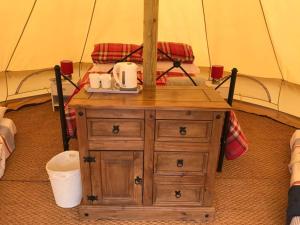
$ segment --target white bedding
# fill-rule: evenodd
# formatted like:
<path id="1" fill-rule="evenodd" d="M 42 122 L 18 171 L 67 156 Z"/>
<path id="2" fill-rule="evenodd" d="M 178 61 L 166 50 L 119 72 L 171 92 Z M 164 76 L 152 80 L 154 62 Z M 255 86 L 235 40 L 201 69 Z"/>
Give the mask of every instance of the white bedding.
<path id="1" fill-rule="evenodd" d="M 106 72 L 110 70 L 115 64 L 109 63 L 107 64 L 94 64 L 92 68 L 88 71 L 91 72 Z M 183 63 L 181 65 L 184 69 L 184 70 L 190 74 L 200 74 L 200 69 L 195 64 Z M 157 71 L 163 72 L 167 70 L 172 67 L 173 63 L 174 62 L 165 61 L 163 62 L 157 62 Z M 174 68 L 173 67 L 172 72 L 177 72 L 182 73 L 182 70 L 178 68 Z M 143 68 L 141 64 L 137 64 L 138 66 L 138 71 L 143 71 Z"/>
<path id="2" fill-rule="evenodd" d="M 5 170 L 5 163 L 7 158 L 8 158 L 15 148 L 14 136 L 16 133 L 17 132 L 16 127 L 14 123 L 11 119 L 6 118 L 2 118 L 1 120 L 0 118 L 0 125 L 2 129 L 0 129 L 0 179 L 3 175 Z"/>

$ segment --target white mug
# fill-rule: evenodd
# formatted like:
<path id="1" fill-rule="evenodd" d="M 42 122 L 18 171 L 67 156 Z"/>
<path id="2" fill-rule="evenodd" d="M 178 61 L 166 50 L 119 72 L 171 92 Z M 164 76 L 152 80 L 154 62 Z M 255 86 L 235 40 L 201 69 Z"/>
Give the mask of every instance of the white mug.
<path id="1" fill-rule="evenodd" d="M 101 83 L 101 87 L 105 89 L 111 88 L 111 74 L 101 74 L 101 78 L 100 79 Z"/>
<path id="2" fill-rule="evenodd" d="M 101 75 L 97 73 L 91 73 L 89 74 L 90 86 L 92 88 L 100 88 Z"/>

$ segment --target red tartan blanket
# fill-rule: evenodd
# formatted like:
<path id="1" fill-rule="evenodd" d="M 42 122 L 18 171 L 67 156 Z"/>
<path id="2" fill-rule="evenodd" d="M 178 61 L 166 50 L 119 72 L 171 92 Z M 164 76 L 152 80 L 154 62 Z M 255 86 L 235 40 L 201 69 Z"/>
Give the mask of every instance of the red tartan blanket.
<path id="1" fill-rule="evenodd" d="M 133 44 L 109 43 L 100 43 L 94 45 L 94 49 L 91 55 L 92 59 L 94 63 L 113 63 L 119 61 L 132 52 L 136 50 L 141 46 Z M 174 60 L 179 61 L 183 63 L 193 63 L 194 57 L 193 51 L 191 46 L 183 43 L 167 42 L 158 42 L 156 47 L 160 50 L 165 53 L 164 54 L 159 51 L 157 53 L 157 61 L 169 61 L 171 57 Z M 129 57 L 128 57 L 126 61 L 136 62 L 139 63 L 143 62 L 143 55 L 142 50 L 136 52 Z M 170 58 L 168 58 L 165 54 L 167 54 Z"/>
<path id="2" fill-rule="evenodd" d="M 193 51 L 191 46 L 183 43 L 165 42 L 158 42 L 156 47 L 165 53 L 174 60 L 175 60 L 186 63 L 193 63 L 194 60 L 194 56 Z M 157 60 L 160 61 L 170 61 L 170 59 L 159 51 L 157 53 Z"/>
<path id="3" fill-rule="evenodd" d="M 230 113 L 229 124 L 228 130 L 229 129 L 227 136 L 225 151 L 225 155 L 228 160 L 232 160 L 237 158 L 243 154 L 248 150 L 248 142 L 241 128 L 234 112 L 232 110 Z"/>
<path id="4" fill-rule="evenodd" d="M 139 45 L 131 44 L 110 43 L 103 43 L 99 44 L 94 44 L 94 49 L 91 55 L 92 59 L 94 63 L 113 63 L 118 61 L 122 59 L 126 56 L 130 54 L 132 52 L 136 50 L 141 47 Z M 139 51 L 127 58 L 127 61 L 136 62 L 142 62 L 142 53 L 143 52 Z"/>

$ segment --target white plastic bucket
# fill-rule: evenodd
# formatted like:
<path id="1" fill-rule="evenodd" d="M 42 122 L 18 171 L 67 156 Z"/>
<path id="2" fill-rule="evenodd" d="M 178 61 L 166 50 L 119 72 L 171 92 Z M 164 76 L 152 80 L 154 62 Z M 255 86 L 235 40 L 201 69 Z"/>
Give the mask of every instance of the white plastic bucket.
<path id="1" fill-rule="evenodd" d="M 46 165 L 46 169 L 49 176 L 50 181 L 54 196 L 56 204 L 61 207 L 65 208 L 69 208 L 74 207 L 80 204 L 82 197 L 82 189 L 80 169 L 79 158 L 79 151 L 73 151 L 69 150 L 58 154 L 51 159 Z"/>

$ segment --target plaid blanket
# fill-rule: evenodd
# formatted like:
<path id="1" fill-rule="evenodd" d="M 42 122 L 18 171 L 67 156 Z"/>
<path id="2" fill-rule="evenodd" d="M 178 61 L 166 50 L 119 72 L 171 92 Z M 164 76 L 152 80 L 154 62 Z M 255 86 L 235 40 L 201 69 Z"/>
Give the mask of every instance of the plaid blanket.
<path id="1" fill-rule="evenodd" d="M 136 50 L 141 47 L 139 45 L 131 44 L 110 43 L 99 43 L 101 44 L 96 44 L 94 45 L 94 49 L 91 55 L 92 59 L 94 63 L 113 63 L 118 61 L 122 59 L 126 56 L 130 54 L 132 52 Z M 142 62 L 142 51 L 138 51 L 127 58 L 127 61 L 136 62 Z"/>
<path id="2" fill-rule="evenodd" d="M 92 59 L 94 63 L 114 63 L 122 59 L 126 56 L 141 47 L 138 45 L 132 44 L 110 43 L 100 43 L 94 45 L 94 49 L 91 55 Z M 164 54 L 158 51 L 157 56 L 157 61 L 170 61 L 171 57 L 174 61 L 175 60 L 179 61 L 183 63 L 193 63 L 194 57 L 193 51 L 191 46 L 183 43 L 167 42 L 157 42 L 157 48 L 165 53 Z M 143 61 L 143 55 L 142 50 L 136 52 L 126 59 L 128 61 L 140 63 Z M 166 54 L 170 57 L 169 58 L 165 55 Z"/>
<path id="3" fill-rule="evenodd" d="M 234 112 L 230 110 L 229 125 L 229 129 L 226 140 L 225 155 L 228 160 L 232 160 L 237 158 L 243 154 L 248 150 L 248 142 L 241 128 Z"/>
<path id="4" fill-rule="evenodd" d="M 156 47 L 165 53 L 174 60 L 175 60 L 186 63 L 193 63 L 194 59 L 194 55 L 191 46 L 183 43 L 165 42 L 158 42 Z M 170 61 L 170 59 L 165 55 L 158 51 L 157 54 L 157 60 L 160 61 Z"/>

